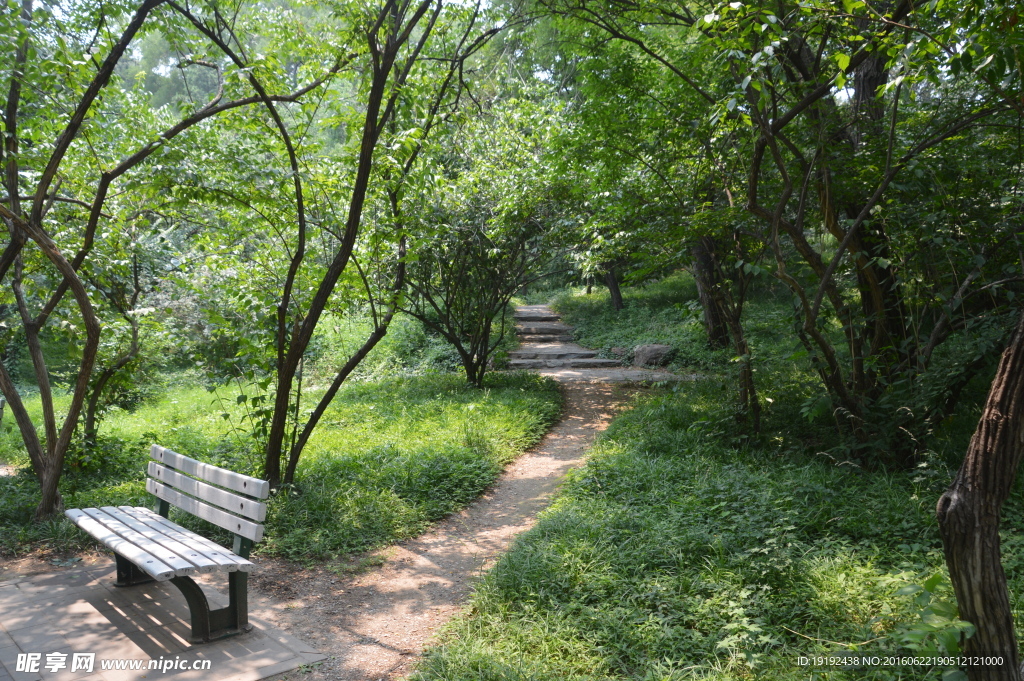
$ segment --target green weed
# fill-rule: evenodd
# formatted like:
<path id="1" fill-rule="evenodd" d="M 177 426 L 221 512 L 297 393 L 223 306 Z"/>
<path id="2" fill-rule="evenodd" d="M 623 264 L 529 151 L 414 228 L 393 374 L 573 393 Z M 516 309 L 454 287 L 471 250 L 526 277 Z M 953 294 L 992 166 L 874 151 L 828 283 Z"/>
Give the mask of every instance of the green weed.
<path id="1" fill-rule="evenodd" d="M 697 369 L 702 378 L 638 398 L 632 410 L 617 418 L 590 454 L 588 464 L 572 473 L 558 500 L 481 581 L 467 615 L 453 622 L 421 664 L 417 679 L 453 681 L 484 679 L 642 679 L 646 681 L 761 679 L 769 680 L 940 679 L 949 669 L 918 667 L 833 670 L 826 674 L 798 664 L 799 657 L 848 650 L 864 652 L 947 652 L 966 627 L 958 618 L 946 576 L 933 508 L 959 462 L 955 454 L 973 425 L 970 417 L 955 416 L 932 440 L 932 450 L 913 471 L 866 468 L 843 457 L 830 403 L 817 411 L 806 408 L 823 390 L 801 351 L 786 340 L 785 329 L 791 314 L 786 302 L 764 293 L 748 303 L 745 315 L 764 412 L 763 431 L 759 436 L 746 433 L 736 420 L 734 367 L 727 352 L 706 351 L 698 318 L 691 312 L 692 281 L 679 275 L 653 286 L 625 290 L 627 309 L 614 314 L 603 295 L 562 295 L 556 303 L 583 344 L 601 348 L 662 341 L 676 346 L 681 364 Z M 1004 512 L 1004 560 L 1018 624 L 1024 621 L 1024 489 L 1019 481 Z"/>
<path id="2" fill-rule="evenodd" d="M 529 374 L 492 374 L 483 390 L 468 387 L 460 374 L 429 374 L 350 384 L 339 392 L 307 447 L 293 486 L 284 489 L 270 501 L 265 540 L 257 546 L 257 551 L 304 561 L 367 550 L 422 531 L 428 524 L 469 503 L 494 481 L 503 466 L 539 439 L 560 412 L 560 397 L 554 382 Z M 142 404 L 133 414 L 115 410 L 104 424 L 104 434 L 93 448 L 75 448 L 60 488 L 67 507 L 152 504 L 143 487 L 149 443 L 156 442 L 190 456 L 248 474 L 257 474 L 261 454 L 236 431 L 222 414 L 226 408 L 239 409 L 231 391 L 211 393 L 201 387 L 189 386 L 169 389 L 161 401 Z M 0 477 L 0 550 L 8 555 L 38 547 L 71 551 L 90 542 L 63 519 L 37 525 L 30 522 L 38 496 L 37 483 L 26 467 L 16 476 Z M 174 513 L 171 519 L 230 543 L 230 536 L 187 515 Z M 1 457 L 24 465 L 24 452 L 11 446 Z M 309 399 L 317 398 L 317 388 L 309 389 Z"/>

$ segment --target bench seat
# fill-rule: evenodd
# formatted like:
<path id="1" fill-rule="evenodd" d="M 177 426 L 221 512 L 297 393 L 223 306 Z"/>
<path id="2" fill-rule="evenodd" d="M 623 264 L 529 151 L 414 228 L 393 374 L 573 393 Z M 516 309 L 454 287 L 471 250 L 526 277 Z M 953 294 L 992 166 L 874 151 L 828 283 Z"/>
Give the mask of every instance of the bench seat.
<path id="1" fill-rule="evenodd" d="M 192 642 L 201 643 L 251 630 L 248 620 L 247 590 L 248 574 L 255 566 L 248 558 L 252 545 L 263 538 L 269 490 L 268 482 L 195 460 L 155 444 L 151 447 L 146 490 L 157 498 L 156 511 L 143 507 L 119 506 L 65 510 L 65 514 L 74 524 L 114 552 L 117 569 L 116 587 L 130 587 L 152 581 L 169 582 L 179 590 L 188 602 L 192 623 Z M 231 532 L 234 536 L 231 551 L 167 519 L 172 506 Z M 227 572 L 229 603 L 225 608 L 211 609 L 207 597 L 191 575 L 216 572 Z"/>
<path id="2" fill-rule="evenodd" d="M 80 528 L 118 554 L 126 558 L 156 581 L 168 581 L 174 577 L 215 572 L 252 571 L 253 563 L 194 533 L 144 507 L 106 507 L 98 508 L 74 509 L 66 512 L 67 516 Z"/>

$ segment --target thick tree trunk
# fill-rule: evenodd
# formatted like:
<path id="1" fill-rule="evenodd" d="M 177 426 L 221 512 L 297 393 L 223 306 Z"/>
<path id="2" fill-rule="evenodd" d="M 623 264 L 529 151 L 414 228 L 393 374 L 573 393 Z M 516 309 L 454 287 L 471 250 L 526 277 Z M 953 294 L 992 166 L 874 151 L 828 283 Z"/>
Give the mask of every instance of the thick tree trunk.
<path id="1" fill-rule="evenodd" d="M 854 111 L 867 120 L 867 124 L 858 126 L 858 132 L 862 131 L 871 134 L 877 133 L 880 129 L 880 124 L 885 114 L 885 102 L 878 94 L 878 90 L 887 83 L 889 73 L 886 67 L 888 59 L 884 54 L 880 56 L 873 56 L 866 59 L 856 71 L 854 77 L 854 94 L 853 101 Z"/>
<path id="2" fill-rule="evenodd" d="M 478 386 L 478 380 L 476 364 L 472 355 L 469 351 L 464 350 L 461 346 L 456 346 L 460 356 L 466 376 L 467 383 L 474 386 Z"/>
<path id="3" fill-rule="evenodd" d="M 725 314 L 714 293 L 715 288 L 722 284 L 714 260 L 715 243 L 711 237 L 701 237 L 693 247 L 694 267 L 694 277 L 703 314 L 703 321 L 708 339 L 708 345 L 715 349 L 725 348 L 729 342 L 729 329 Z"/>
<path id="4" fill-rule="evenodd" d="M 760 432 L 761 418 L 761 407 L 754 379 L 751 354 L 739 316 L 739 310 L 728 318 L 728 326 L 737 352 L 741 358 L 740 367 L 739 400 L 743 410 L 743 417 L 749 420 L 752 430 L 756 434 Z"/>
<path id="5" fill-rule="evenodd" d="M 618 281 L 614 267 L 610 267 L 606 270 L 605 277 L 605 282 L 609 289 L 611 299 L 611 303 L 614 310 L 619 311 L 623 309 L 624 305 Z"/>
<path id="6" fill-rule="evenodd" d="M 1001 563 L 999 528 L 1002 505 L 1009 495 L 1024 449 L 1024 319 L 1023 315 L 1001 359 L 980 420 L 958 474 L 937 504 L 937 514 L 946 560 L 960 609 L 960 617 L 976 626 L 976 633 L 964 643 L 964 653 L 969 656 L 1002 656 L 1005 664 L 998 666 L 972 666 L 965 668 L 970 681 L 1021 681 L 1018 652 L 1006 579 Z"/>

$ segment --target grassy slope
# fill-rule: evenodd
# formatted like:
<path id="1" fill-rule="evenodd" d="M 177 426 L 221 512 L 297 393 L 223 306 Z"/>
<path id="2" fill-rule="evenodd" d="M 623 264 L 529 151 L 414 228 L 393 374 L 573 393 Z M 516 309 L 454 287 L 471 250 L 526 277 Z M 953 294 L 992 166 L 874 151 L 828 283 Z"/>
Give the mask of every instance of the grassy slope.
<path id="1" fill-rule="evenodd" d="M 775 398 L 766 413 L 766 436 L 755 443 L 735 437 L 730 363 L 692 344 L 694 319 L 687 316 L 686 281 L 678 280 L 627 295 L 635 311 L 616 319 L 599 295 L 558 301 L 583 344 L 629 344 L 630 335 L 679 345 L 685 363 L 704 368 L 703 380 L 638 400 L 633 410 L 617 419 L 591 454 L 590 464 L 574 474 L 558 501 L 481 582 L 468 615 L 451 624 L 440 646 L 431 651 L 421 669 L 421 679 L 484 681 L 491 679 L 808 679 L 810 671 L 797 665 L 798 656 L 830 652 L 838 641 L 874 651 L 909 651 L 938 642 L 930 627 L 950 622 L 952 597 L 945 581 L 928 579 L 945 571 L 932 509 L 951 472 L 940 461 L 911 473 L 861 470 L 812 453 L 831 436 L 827 427 L 813 425 L 799 413 L 799 403 L 813 393 L 813 383 L 776 331 L 785 310 L 768 299 L 749 307 L 748 326 L 753 337 L 763 395 Z M 1005 558 L 1012 593 L 1024 594 L 1024 558 L 1020 538 L 1022 499 L 1019 487 L 1006 513 Z M 839 679 L 939 678 L 942 671 L 923 668 L 858 670 L 816 677 Z M 1018 594 L 1015 605 L 1020 620 L 1024 605 Z M 673 314 L 679 329 L 668 328 Z"/>
<path id="2" fill-rule="evenodd" d="M 467 387 L 461 375 L 434 374 L 349 385 L 336 397 L 304 454 L 295 489 L 272 500 L 266 538 L 259 550 L 302 560 L 372 548 L 421 531 L 426 524 L 468 503 L 495 479 L 502 466 L 538 439 L 558 414 L 561 400 L 554 383 L 528 374 L 490 375 L 484 391 Z M 200 388 L 182 387 L 170 389 L 160 401 L 140 407 L 135 413 L 116 412 L 104 423 L 104 450 L 81 462 L 82 472 L 66 476 L 61 487 L 67 507 L 148 503 L 143 474 L 148 443 L 155 441 L 188 455 L 241 471 L 254 472 L 260 458 L 256 447 L 232 428 L 246 424 L 232 389 L 214 395 Z M 26 471 L 15 478 L 0 478 L 0 550 L 15 551 L 41 541 L 56 549 L 79 546 L 83 537 L 66 521 L 35 526 L 28 522 L 38 495 L 34 479 Z M 22 462 L 25 457 L 8 434 L 0 458 Z"/>

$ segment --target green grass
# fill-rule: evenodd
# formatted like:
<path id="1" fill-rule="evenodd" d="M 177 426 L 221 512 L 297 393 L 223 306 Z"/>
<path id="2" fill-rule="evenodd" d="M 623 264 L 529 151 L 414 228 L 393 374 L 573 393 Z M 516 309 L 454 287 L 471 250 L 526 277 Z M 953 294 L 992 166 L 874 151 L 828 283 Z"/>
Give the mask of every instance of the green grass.
<path id="1" fill-rule="evenodd" d="M 941 549 L 932 513 L 939 489 L 916 483 L 908 476 L 866 472 L 802 457 L 780 457 L 774 449 L 736 448 L 700 428 L 679 427 L 701 420 L 689 404 L 696 395 L 712 400 L 718 389 L 706 382 L 679 393 L 645 398 L 612 425 L 584 468 L 574 473 L 561 498 L 484 579 L 473 599 L 471 615 L 456 622 L 422 665 L 421 679 L 806 679 L 808 673 L 794 664 L 798 655 L 827 653 L 837 647 L 812 639 L 857 643 L 873 640 L 867 649 L 895 651 L 919 620 L 922 607 L 896 590 L 942 571 Z M 939 600 L 949 601 L 949 594 L 937 588 Z"/>
<path id="2" fill-rule="evenodd" d="M 342 389 L 326 413 L 300 463 L 295 486 L 271 499 L 265 540 L 257 546 L 260 552 L 302 560 L 321 559 L 376 547 L 419 533 L 431 522 L 467 504 L 492 483 L 504 465 L 539 439 L 560 412 L 560 397 L 554 382 L 528 374 L 492 374 L 483 390 L 468 387 L 460 374 L 428 374 L 352 384 Z M 242 472 L 255 473 L 260 462 L 259 449 L 245 433 L 246 420 L 230 388 L 214 393 L 188 386 L 169 389 L 158 402 L 143 405 L 133 413 L 113 412 L 104 424 L 98 449 L 71 457 L 71 467 L 61 486 L 67 507 L 151 503 L 144 489 L 144 468 L 149 444 L 154 441 L 185 454 Z M 0 478 L 0 550 L 13 553 L 42 545 L 55 550 L 74 550 L 88 542 L 70 523 L 60 521 L 35 525 L 29 521 L 39 493 L 35 481 L 26 468 L 19 476 Z M 1 444 L 0 458 L 23 465 L 25 454 L 10 437 Z M 310 389 L 309 400 L 316 399 L 317 389 Z"/>
<path id="3" fill-rule="evenodd" d="M 588 296 L 579 289 L 564 291 L 553 298 L 553 305 L 573 327 L 577 342 L 610 357 L 612 347 L 626 348 L 630 353 L 638 344 L 661 343 L 671 345 L 675 351 L 668 368 L 681 374 L 697 373 L 715 390 L 691 398 L 696 420 L 703 428 L 710 428 L 739 440 L 743 429 L 736 428 L 734 397 L 736 390 L 739 366 L 732 349 L 712 350 L 708 348 L 695 286 L 691 275 L 679 273 L 643 286 L 623 288 L 625 308 L 617 312 L 611 307 L 607 289 L 597 289 Z M 816 418 L 809 419 L 805 416 L 821 397 L 821 384 L 787 331 L 791 323 L 792 311 L 787 301 L 774 299 L 769 293 L 763 293 L 745 306 L 743 320 L 752 350 L 755 375 L 763 412 L 763 439 L 782 449 L 797 451 L 826 449 L 828 440 L 835 437 L 834 423 L 828 417 L 830 410 L 811 412 Z"/>
<path id="4" fill-rule="evenodd" d="M 939 679 L 947 669 L 864 669 L 817 674 L 797 664 L 798 657 L 849 649 L 882 653 L 943 650 L 958 625 L 933 512 L 936 502 L 955 470 L 979 395 L 965 402 L 962 414 L 934 438 L 933 450 L 913 472 L 863 468 L 837 456 L 835 424 L 807 408 L 820 395 L 821 385 L 785 332 L 790 313 L 785 301 L 764 293 L 748 304 L 744 317 L 765 410 L 763 434 L 751 438 L 736 421 L 735 365 L 728 353 L 707 352 L 697 317 L 688 311 L 695 294 L 687 277 L 677 276 L 659 284 L 626 290 L 627 309 L 614 314 L 604 293 L 589 296 L 564 294 L 555 302 L 583 344 L 599 348 L 662 341 L 677 347 L 677 366 L 696 367 L 701 379 L 639 397 L 632 410 L 618 417 L 590 454 L 589 464 L 573 473 L 558 500 L 481 581 L 466 615 L 455 620 L 421 665 L 417 679 L 455 681 L 578 679 L 766 679 Z M 1019 482 L 1004 512 L 1003 554 L 1020 633 L 1024 619 L 1024 492 Z"/>
<path id="5" fill-rule="evenodd" d="M 406 378 L 354 386 L 335 399 L 317 436 L 310 442 L 297 488 L 272 505 L 265 550 L 292 557 L 318 557 L 366 549 L 421 532 L 427 524 L 467 504 L 494 481 L 503 466 L 538 440 L 558 414 L 560 402 L 556 386 L 550 381 L 528 374 L 490 374 L 484 391 L 466 387 L 462 376 L 442 375 Z"/>

